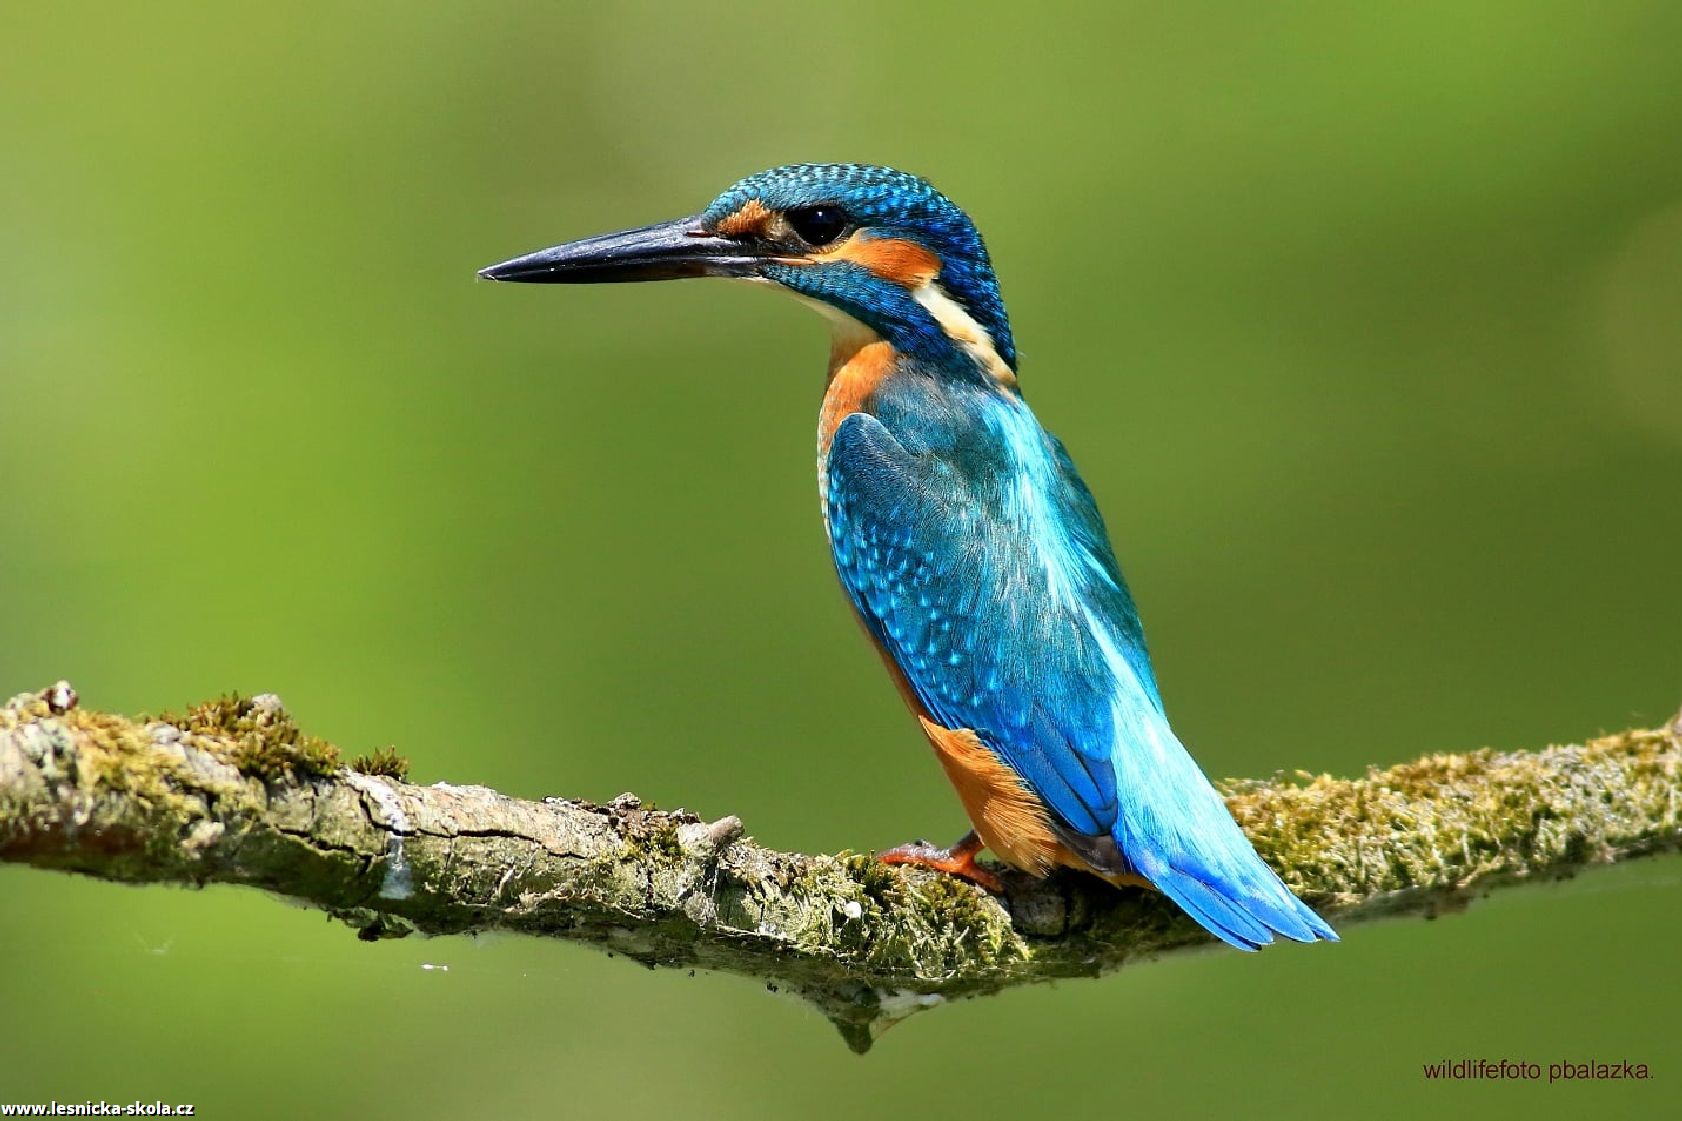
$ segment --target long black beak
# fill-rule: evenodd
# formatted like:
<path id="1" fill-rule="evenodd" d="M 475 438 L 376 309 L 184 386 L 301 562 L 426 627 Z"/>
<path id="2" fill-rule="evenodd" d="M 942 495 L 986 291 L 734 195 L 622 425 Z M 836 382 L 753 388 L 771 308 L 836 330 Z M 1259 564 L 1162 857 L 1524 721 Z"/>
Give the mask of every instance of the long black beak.
<path id="1" fill-rule="evenodd" d="M 705 233 L 697 216 L 589 238 L 530 253 L 480 270 L 478 275 L 489 280 L 529 283 L 611 283 L 713 276 L 736 277 L 753 276 L 766 257 L 756 254 L 753 245 Z"/>

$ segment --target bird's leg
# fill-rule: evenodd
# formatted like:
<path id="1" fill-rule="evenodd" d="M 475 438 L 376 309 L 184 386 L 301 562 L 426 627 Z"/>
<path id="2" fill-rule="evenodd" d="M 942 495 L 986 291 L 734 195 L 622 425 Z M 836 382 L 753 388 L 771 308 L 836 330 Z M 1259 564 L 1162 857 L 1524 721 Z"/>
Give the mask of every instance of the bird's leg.
<path id="1" fill-rule="evenodd" d="M 1003 893 L 1003 884 L 998 878 L 977 863 L 976 856 L 985 846 L 976 832 L 972 830 L 947 849 L 922 841 L 905 844 L 878 854 L 878 860 L 887 864 L 920 866 L 951 874 L 970 881 L 995 894 Z"/>

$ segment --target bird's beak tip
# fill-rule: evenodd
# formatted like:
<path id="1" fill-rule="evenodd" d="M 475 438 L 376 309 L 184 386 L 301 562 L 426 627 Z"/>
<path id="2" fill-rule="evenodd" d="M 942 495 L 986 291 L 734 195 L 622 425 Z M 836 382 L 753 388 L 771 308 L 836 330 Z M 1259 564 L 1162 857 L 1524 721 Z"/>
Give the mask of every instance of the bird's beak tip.
<path id="1" fill-rule="evenodd" d="M 550 274 L 559 271 L 552 260 L 555 250 L 544 250 L 488 265 L 477 270 L 476 276 L 481 279 L 496 282 L 540 282 L 547 279 Z"/>
<path id="2" fill-rule="evenodd" d="M 762 262 L 764 254 L 712 234 L 700 226 L 698 215 L 554 246 L 480 269 L 477 275 L 485 280 L 526 283 L 565 284 L 677 279 L 706 276 L 740 276 L 750 274 Z"/>

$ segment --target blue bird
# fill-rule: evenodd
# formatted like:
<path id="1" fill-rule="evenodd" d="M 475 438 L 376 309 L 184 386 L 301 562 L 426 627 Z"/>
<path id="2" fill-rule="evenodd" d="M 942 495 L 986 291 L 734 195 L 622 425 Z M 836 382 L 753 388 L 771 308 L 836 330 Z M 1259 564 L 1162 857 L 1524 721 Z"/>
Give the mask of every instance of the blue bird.
<path id="1" fill-rule="evenodd" d="M 1007 864 L 1039 877 L 1062 865 L 1163 892 L 1215 936 L 1240 949 L 1255 949 L 1279 934 L 1298 941 L 1337 940 L 1332 928 L 1293 895 L 1255 851 L 1168 723 L 1140 621 L 1097 507 L 1062 444 L 1042 428 L 1018 387 L 1016 348 L 987 249 L 969 217 L 923 179 L 885 167 L 849 163 L 784 166 L 741 179 L 695 216 L 548 248 L 481 270 L 488 280 L 588 284 L 722 275 L 777 285 L 813 304 L 833 326 L 832 350 L 816 440 L 820 495 L 837 573 L 960 798 L 975 830 L 948 850 L 915 843 L 882 854 L 882 860 L 935 867 L 999 891 L 999 882 L 974 859 L 984 846 Z"/>

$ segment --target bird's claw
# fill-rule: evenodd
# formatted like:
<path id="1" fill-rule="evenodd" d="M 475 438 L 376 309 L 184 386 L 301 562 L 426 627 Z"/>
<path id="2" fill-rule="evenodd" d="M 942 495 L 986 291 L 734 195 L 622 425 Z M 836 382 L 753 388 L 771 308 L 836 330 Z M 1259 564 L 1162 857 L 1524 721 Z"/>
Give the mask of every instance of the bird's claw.
<path id="1" fill-rule="evenodd" d="M 950 874 L 969 881 L 994 894 L 1002 894 L 1004 889 L 1000 879 L 977 862 L 976 856 L 984 846 L 973 832 L 949 848 L 943 848 L 922 840 L 902 845 L 878 854 L 877 859 L 885 864 L 918 866 Z"/>

